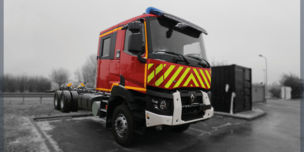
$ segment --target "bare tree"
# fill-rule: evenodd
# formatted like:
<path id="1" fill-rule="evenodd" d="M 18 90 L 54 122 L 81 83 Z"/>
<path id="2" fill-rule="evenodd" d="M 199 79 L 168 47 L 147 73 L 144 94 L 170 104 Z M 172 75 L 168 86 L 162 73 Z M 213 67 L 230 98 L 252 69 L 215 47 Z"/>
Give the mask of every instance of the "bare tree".
<path id="1" fill-rule="evenodd" d="M 96 70 L 97 64 L 96 55 L 92 55 L 88 57 L 85 63 L 82 67 L 81 70 L 78 70 L 74 73 L 79 82 L 83 82 L 85 83 L 87 87 L 95 87 L 96 75 Z"/>
<path id="2" fill-rule="evenodd" d="M 82 73 L 80 69 L 78 68 L 74 73 L 75 77 L 78 82 L 83 82 Z"/>
<path id="3" fill-rule="evenodd" d="M 58 84 L 59 87 L 68 81 L 69 77 L 69 74 L 67 70 L 62 68 L 57 69 L 53 70 L 50 76 L 51 80 Z"/>

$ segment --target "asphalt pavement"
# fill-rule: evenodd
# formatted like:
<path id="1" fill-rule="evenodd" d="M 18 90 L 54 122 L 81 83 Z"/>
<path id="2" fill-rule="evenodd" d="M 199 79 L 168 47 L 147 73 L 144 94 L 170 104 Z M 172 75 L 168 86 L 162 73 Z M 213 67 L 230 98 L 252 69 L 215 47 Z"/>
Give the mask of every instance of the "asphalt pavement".
<path id="1" fill-rule="evenodd" d="M 55 147 L 54 149 L 59 149 L 65 152 L 92 152 L 101 151 L 105 152 L 124 151 L 141 151 L 145 152 L 152 151 L 177 151 L 194 152 L 198 151 L 219 152 L 296 152 L 300 151 L 300 100 L 285 101 L 281 100 L 271 100 L 264 104 L 256 104 L 255 106 L 263 110 L 268 114 L 252 121 L 241 120 L 222 116 L 216 116 L 209 120 L 194 124 L 186 131 L 180 134 L 171 132 L 166 130 L 160 131 L 151 130 L 144 135 L 137 136 L 134 145 L 129 148 L 124 148 L 116 143 L 111 133 L 111 129 L 106 129 L 104 123 L 97 118 L 89 117 L 37 122 L 39 128 L 46 134 L 48 142 Z"/>

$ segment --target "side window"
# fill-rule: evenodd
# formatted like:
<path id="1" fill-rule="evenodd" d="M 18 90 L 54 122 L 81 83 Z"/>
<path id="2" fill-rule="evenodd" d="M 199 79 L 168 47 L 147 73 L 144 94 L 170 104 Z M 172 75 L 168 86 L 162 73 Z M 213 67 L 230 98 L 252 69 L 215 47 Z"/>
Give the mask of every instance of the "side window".
<path id="1" fill-rule="evenodd" d="M 130 52 L 128 50 L 129 36 L 133 33 L 131 31 L 127 29 L 125 33 L 124 49 L 124 52 L 129 53 L 127 54 L 135 55 Z M 145 33 L 144 24 L 142 24 L 141 31 L 139 32 L 141 32 L 143 36 L 142 41 L 145 42 Z"/>
<path id="2" fill-rule="evenodd" d="M 110 55 L 110 50 L 111 38 L 109 37 L 110 38 L 103 39 L 102 48 L 102 53 L 101 57 L 109 57 Z"/>
<path id="3" fill-rule="evenodd" d="M 125 36 L 124 47 L 124 51 L 129 54 L 130 54 L 132 53 L 128 51 L 129 38 L 131 34 L 132 34 L 130 30 L 126 30 Z"/>
<path id="4" fill-rule="evenodd" d="M 116 31 L 115 33 L 102 37 L 100 40 L 100 56 L 101 59 L 114 59 L 115 48 L 116 40 Z"/>

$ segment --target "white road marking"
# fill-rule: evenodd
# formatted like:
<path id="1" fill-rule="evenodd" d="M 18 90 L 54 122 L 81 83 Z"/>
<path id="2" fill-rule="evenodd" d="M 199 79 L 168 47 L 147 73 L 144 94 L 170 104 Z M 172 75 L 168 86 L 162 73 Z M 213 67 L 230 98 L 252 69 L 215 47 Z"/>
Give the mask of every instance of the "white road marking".
<path id="1" fill-rule="evenodd" d="M 50 149 L 53 149 L 50 151 L 59 152 L 63 152 L 59 147 L 57 143 L 54 139 L 50 138 L 52 137 L 45 132 L 48 131 L 49 131 L 53 129 L 54 127 L 49 124 L 49 122 L 46 121 L 42 122 L 36 122 L 38 123 L 32 122 L 32 125 L 33 123 L 36 129 L 42 136 L 43 137 L 45 138 L 46 144 Z"/>

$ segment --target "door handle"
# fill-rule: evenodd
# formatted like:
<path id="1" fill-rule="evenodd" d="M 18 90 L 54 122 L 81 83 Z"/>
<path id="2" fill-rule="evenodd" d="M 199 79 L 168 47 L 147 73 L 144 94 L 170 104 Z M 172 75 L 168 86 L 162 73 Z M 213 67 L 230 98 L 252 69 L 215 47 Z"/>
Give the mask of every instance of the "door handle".
<path id="1" fill-rule="evenodd" d="M 116 50 L 116 58 L 120 58 L 120 50 Z"/>

